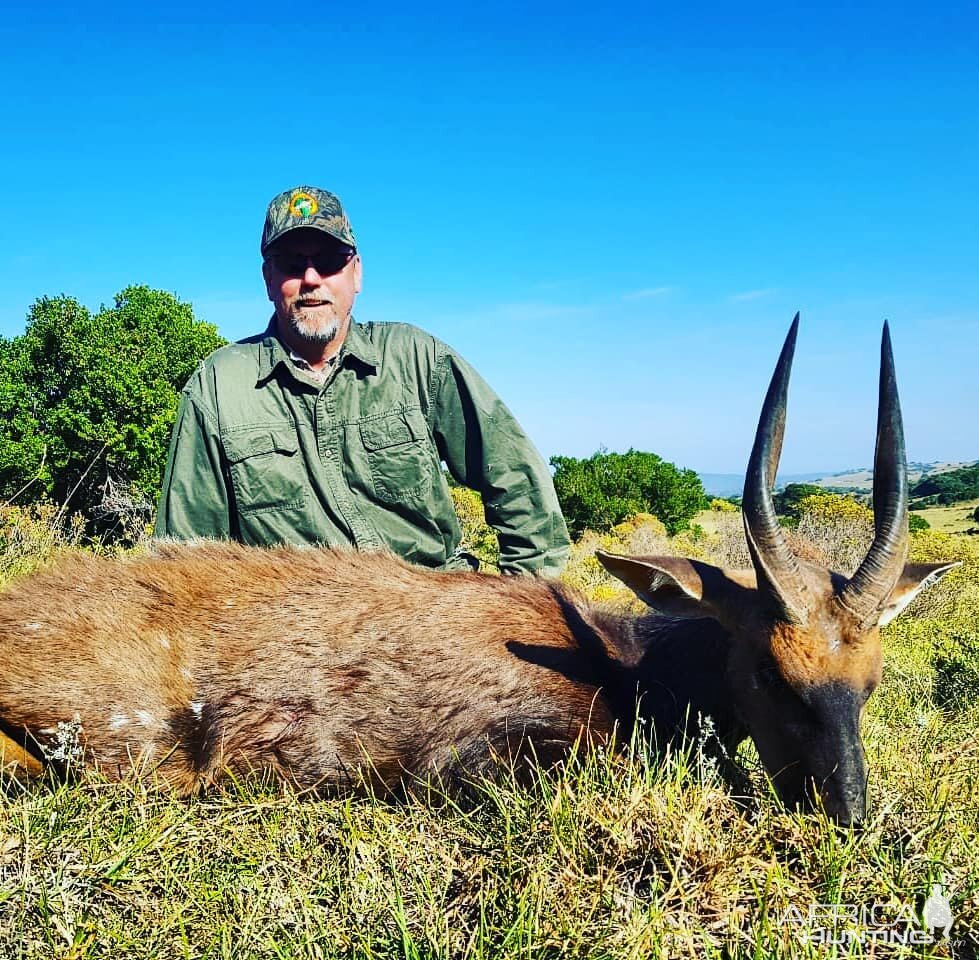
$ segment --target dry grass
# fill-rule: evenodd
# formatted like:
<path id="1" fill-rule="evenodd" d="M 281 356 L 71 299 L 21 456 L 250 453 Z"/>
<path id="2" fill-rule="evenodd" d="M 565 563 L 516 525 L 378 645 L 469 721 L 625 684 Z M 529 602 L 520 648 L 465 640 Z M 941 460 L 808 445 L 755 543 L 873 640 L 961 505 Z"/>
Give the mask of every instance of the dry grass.
<path id="1" fill-rule="evenodd" d="M 28 572 L 50 561 L 66 550 L 76 549 L 83 538 L 83 519 L 77 515 L 65 518 L 62 510 L 51 503 L 38 503 L 21 507 L 8 504 L 0 506 L 0 585 L 15 577 Z"/>

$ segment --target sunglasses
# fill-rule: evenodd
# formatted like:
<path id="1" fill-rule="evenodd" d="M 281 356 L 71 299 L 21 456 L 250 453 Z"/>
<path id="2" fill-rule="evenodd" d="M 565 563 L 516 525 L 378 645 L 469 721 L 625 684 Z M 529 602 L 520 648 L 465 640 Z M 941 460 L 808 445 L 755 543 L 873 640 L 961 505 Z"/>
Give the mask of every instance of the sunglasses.
<path id="1" fill-rule="evenodd" d="M 312 253 L 287 252 L 271 253 L 267 258 L 277 271 L 288 277 L 302 277 L 310 264 L 321 277 L 332 276 L 344 269 L 354 256 L 356 251 L 352 248 L 343 245 L 343 247 L 326 249 Z"/>

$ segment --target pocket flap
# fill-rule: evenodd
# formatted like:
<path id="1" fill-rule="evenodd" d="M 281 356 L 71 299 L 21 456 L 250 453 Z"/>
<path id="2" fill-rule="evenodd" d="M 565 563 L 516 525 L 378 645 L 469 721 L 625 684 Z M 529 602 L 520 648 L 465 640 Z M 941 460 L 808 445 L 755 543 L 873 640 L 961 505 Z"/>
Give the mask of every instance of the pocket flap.
<path id="1" fill-rule="evenodd" d="M 232 438 L 226 438 L 224 442 L 225 452 L 229 462 L 234 463 L 254 457 L 275 452 L 292 455 L 298 451 L 298 443 L 296 438 L 283 431 L 262 431 Z"/>
<path id="2" fill-rule="evenodd" d="M 361 437 L 365 448 L 372 451 L 410 442 L 419 438 L 413 430 L 406 416 L 402 413 L 393 415 L 361 423 L 360 427 Z"/>

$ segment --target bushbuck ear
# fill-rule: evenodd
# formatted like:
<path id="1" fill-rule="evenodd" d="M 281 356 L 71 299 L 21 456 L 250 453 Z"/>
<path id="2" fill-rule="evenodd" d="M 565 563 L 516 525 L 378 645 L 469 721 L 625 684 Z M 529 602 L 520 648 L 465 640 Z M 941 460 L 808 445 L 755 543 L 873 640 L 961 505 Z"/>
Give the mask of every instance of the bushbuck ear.
<path id="1" fill-rule="evenodd" d="M 714 616 L 716 611 L 715 600 L 705 588 L 705 575 L 709 572 L 723 576 L 722 571 L 709 565 L 672 556 L 630 557 L 596 551 L 595 556 L 610 573 L 628 586 L 645 602 L 659 612 L 681 617 L 695 617 Z"/>
<path id="2" fill-rule="evenodd" d="M 928 588 L 942 578 L 947 572 L 960 564 L 960 562 L 942 563 L 906 564 L 902 574 L 883 607 L 879 621 L 879 626 L 884 626 L 900 614 L 922 590 Z"/>

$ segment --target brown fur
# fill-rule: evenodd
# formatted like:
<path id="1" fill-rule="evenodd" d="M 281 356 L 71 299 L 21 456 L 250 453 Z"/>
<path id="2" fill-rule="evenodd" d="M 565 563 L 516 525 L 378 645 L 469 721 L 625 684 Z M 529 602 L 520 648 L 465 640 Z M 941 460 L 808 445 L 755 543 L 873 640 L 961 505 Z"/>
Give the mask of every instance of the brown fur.
<path id="1" fill-rule="evenodd" d="M 605 647 L 583 645 L 561 608 L 578 609 L 560 586 L 540 581 L 424 571 L 385 555 L 297 548 L 253 549 L 229 543 L 160 546 L 152 556 L 115 561 L 88 556 L 73 557 L 17 583 L 0 597 L 0 717 L 9 727 L 26 729 L 38 744 L 52 744 L 58 724 L 79 716 L 86 759 L 113 777 L 145 764 L 180 794 L 220 779 L 226 770 L 269 769 L 304 786 L 353 782 L 365 772 L 375 785 L 389 787 L 407 775 L 451 771 L 460 754 L 479 766 L 480 742 L 516 753 L 526 731 L 545 753 L 550 743 L 565 751 L 587 728 L 593 738 L 607 738 L 615 721 L 599 692 L 601 673 L 593 663 Z"/>
<path id="2" fill-rule="evenodd" d="M 771 632 L 770 642 L 771 651 L 783 677 L 794 687 L 818 686 L 833 682 L 838 682 L 858 691 L 875 686 L 880 682 L 881 654 L 878 630 L 874 629 L 869 634 L 847 635 L 837 640 L 829 639 L 825 634 L 805 626 L 776 623 Z"/>

